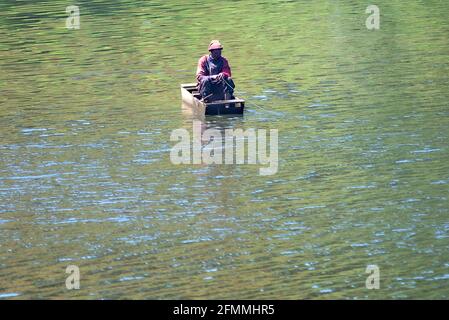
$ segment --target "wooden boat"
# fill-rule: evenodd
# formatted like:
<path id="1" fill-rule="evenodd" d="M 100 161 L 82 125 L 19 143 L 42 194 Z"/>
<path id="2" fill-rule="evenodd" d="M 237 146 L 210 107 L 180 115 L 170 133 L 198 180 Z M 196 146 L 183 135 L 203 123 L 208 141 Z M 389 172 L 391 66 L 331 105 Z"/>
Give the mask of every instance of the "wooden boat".
<path id="1" fill-rule="evenodd" d="M 201 96 L 196 87 L 196 83 L 191 83 L 187 84 L 181 84 L 181 92 L 183 105 L 193 109 L 193 113 L 199 115 L 214 115 L 237 114 L 243 114 L 245 102 L 245 100 L 237 98 L 230 100 L 220 100 L 207 103 L 200 101 Z"/>

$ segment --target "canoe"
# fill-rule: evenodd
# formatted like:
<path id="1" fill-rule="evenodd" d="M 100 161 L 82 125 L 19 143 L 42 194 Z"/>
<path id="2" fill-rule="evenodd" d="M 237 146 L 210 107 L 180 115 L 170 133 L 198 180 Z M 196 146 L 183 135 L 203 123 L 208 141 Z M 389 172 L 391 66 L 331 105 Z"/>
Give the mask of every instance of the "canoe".
<path id="1" fill-rule="evenodd" d="M 181 92 L 183 105 L 193 109 L 193 113 L 203 115 L 214 115 L 237 114 L 243 114 L 245 102 L 245 100 L 237 98 L 230 100 L 220 100 L 207 103 L 200 101 L 201 96 L 196 87 L 196 83 L 190 83 L 186 84 L 181 84 Z"/>

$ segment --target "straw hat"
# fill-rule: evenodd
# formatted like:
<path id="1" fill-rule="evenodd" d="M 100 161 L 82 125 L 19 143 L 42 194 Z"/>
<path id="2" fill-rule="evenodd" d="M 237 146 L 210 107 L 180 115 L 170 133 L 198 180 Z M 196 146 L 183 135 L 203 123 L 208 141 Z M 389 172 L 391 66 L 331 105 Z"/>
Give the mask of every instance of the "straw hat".
<path id="1" fill-rule="evenodd" d="M 219 41 L 220 40 L 212 40 L 210 44 L 208 49 L 209 51 L 213 50 L 220 49 L 220 50 L 224 48 L 223 47 Z"/>

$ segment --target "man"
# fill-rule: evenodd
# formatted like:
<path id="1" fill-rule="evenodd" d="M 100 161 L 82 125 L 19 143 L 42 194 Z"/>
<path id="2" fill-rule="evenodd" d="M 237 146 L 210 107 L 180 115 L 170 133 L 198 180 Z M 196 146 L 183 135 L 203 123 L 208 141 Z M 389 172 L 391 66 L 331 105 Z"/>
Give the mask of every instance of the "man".
<path id="1" fill-rule="evenodd" d="M 231 78 L 231 70 L 228 61 L 221 54 L 223 48 L 221 44 L 218 40 L 212 40 L 208 49 L 211 54 L 202 56 L 199 60 L 196 76 L 197 80 L 197 87 L 202 97 L 203 101 L 208 102 L 220 100 L 234 99 L 233 94 L 235 86 Z"/>

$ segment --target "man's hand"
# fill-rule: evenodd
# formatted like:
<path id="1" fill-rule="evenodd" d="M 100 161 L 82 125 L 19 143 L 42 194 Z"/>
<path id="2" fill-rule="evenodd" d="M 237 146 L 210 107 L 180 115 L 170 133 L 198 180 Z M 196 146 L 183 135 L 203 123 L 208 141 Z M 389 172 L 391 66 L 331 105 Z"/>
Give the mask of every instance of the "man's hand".
<path id="1" fill-rule="evenodd" d="M 224 75 L 226 74 L 220 73 L 219 74 L 211 76 L 210 75 L 210 80 L 211 78 L 212 82 L 216 83 L 220 82 L 227 77 Z"/>
<path id="2" fill-rule="evenodd" d="M 221 73 L 217 76 L 219 76 L 219 80 L 221 80 L 219 81 L 227 79 L 227 75 L 225 73 Z"/>

